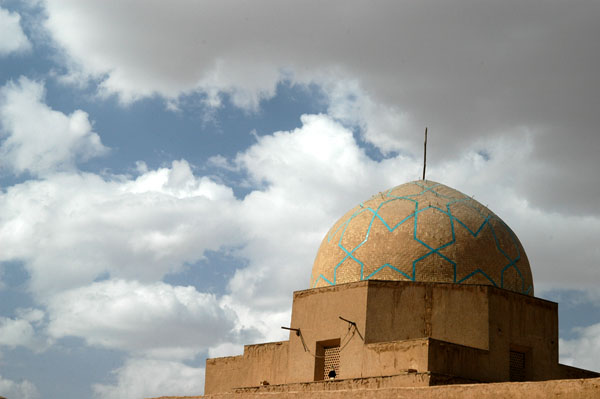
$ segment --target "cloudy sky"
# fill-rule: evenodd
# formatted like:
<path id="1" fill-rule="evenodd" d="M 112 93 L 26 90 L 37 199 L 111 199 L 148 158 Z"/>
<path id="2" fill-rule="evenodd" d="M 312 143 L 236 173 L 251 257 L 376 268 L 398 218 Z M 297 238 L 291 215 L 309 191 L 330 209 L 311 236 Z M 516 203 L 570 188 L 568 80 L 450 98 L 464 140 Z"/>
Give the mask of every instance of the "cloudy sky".
<path id="1" fill-rule="evenodd" d="M 203 393 L 205 358 L 241 353 L 242 344 L 286 338 L 279 327 L 289 323 L 292 290 L 308 288 L 312 263 L 322 237 L 335 220 L 359 202 L 383 190 L 420 177 L 424 126 L 429 126 L 428 177 L 473 196 L 503 218 L 519 236 L 531 261 L 537 297 L 560 302 L 561 362 L 600 371 L 600 207 L 600 46 L 600 1 L 547 1 L 279 1 L 0 0 L 0 395 L 12 398 L 111 399 Z"/>

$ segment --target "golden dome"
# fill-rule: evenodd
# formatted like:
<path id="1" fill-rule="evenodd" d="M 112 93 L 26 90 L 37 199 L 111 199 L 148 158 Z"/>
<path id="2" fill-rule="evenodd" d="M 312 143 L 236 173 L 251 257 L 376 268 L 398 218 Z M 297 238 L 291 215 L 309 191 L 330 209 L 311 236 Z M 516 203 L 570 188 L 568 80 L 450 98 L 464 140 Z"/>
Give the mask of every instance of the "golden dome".
<path id="1" fill-rule="evenodd" d="M 523 247 L 514 233 L 500 218 L 480 203 L 456 190 L 436 182 L 423 180 L 407 183 L 377 194 L 352 209 L 336 222 L 323 239 L 314 263 L 311 278 L 311 288 L 371 279 L 439 282 L 492 285 L 520 293 L 533 295 L 533 284 L 530 266 Z"/>

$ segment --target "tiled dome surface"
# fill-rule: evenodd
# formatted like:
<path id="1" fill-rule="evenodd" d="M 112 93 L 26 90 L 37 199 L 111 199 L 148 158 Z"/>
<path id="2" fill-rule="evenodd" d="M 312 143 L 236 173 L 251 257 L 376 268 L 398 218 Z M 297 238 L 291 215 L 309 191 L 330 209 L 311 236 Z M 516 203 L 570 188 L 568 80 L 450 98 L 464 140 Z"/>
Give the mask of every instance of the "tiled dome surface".
<path id="1" fill-rule="evenodd" d="M 311 288 L 370 279 L 444 282 L 466 284 L 488 284 L 533 296 L 533 283 L 530 267 L 524 249 L 513 231 L 496 215 L 477 201 L 447 186 L 431 181 L 415 181 L 398 186 L 376 195 L 348 212 L 334 224 L 323 240 L 316 257 L 311 276 Z"/>

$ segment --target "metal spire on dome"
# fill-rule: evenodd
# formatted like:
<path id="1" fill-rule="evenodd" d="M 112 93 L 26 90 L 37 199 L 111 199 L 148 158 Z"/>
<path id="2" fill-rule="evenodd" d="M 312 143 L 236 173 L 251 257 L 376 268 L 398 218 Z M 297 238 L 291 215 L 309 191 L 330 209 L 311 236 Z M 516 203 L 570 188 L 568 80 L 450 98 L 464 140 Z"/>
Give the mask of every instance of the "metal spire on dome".
<path id="1" fill-rule="evenodd" d="M 427 143 L 427 126 L 425 129 L 424 152 L 423 167 L 423 173 L 422 180 L 425 180 L 426 172 L 426 167 Z"/>

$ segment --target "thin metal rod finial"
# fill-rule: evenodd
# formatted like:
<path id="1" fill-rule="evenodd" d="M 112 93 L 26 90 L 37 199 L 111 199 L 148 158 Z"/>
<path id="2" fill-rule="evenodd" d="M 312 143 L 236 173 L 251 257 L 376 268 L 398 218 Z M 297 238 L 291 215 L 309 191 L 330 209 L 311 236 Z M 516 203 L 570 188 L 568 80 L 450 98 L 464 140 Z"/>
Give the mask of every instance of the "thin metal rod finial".
<path id="1" fill-rule="evenodd" d="M 426 167 L 427 149 L 427 132 L 428 130 L 426 126 L 425 131 L 424 150 L 423 169 L 423 173 L 422 180 L 425 180 L 426 172 Z"/>

